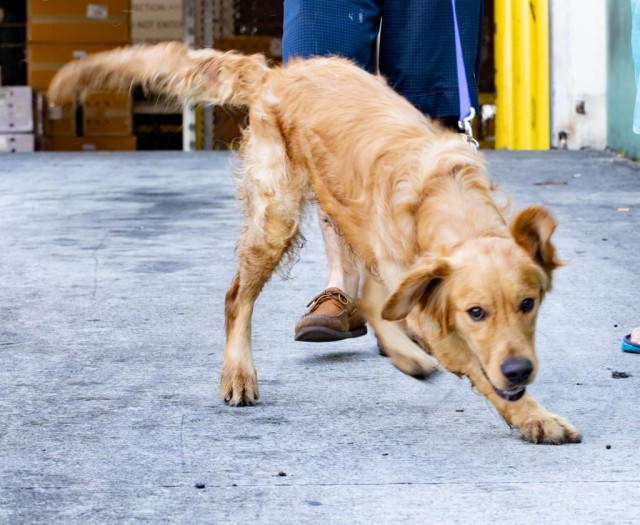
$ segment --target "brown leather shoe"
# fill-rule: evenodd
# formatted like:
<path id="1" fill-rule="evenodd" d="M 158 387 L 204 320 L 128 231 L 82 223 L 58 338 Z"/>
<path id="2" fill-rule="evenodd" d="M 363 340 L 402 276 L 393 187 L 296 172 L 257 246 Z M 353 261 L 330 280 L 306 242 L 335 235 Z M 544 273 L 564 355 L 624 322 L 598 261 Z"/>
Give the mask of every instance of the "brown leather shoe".
<path id="1" fill-rule="evenodd" d="M 338 288 L 329 288 L 313 298 L 307 306 L 309 308 L 295 325 L 295 340 L 309 342 L 327 342 L 362 336 L 367 333 L 366 321 L 350 297 Z"/>

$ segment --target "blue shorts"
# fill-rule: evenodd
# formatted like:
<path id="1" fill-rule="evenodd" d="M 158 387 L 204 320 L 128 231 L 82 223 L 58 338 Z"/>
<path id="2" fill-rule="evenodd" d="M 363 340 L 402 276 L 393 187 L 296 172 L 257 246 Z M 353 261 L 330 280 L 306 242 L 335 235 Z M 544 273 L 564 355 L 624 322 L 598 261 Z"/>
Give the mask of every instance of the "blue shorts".
<path id="1" fill-rule="evenodd" d="M 285 62 L 295 56 L 339 55 L 351 59 L 370 72 L 376 72 L 376 66 L 391 86 L 424 113 L 437 118 L 459 115 L 459 109 L 453 22 L 451 0 L 284 0 L 283 58 Z M 456 8 L 472 104 L 478 109 L 477 74 L 479 70 L 483 0 L 456 0 Z M 380 52 L 376 58 L 376 40 L 380 31 Z"/>

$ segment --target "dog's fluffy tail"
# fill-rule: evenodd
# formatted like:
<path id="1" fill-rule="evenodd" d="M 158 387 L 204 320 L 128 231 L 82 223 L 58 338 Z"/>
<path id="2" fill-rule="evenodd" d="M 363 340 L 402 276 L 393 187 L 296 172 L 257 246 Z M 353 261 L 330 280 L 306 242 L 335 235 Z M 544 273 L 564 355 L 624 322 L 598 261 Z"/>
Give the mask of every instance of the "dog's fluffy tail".
<path id="1" fill-rule="evenodd" d="M 223 52 L 211 49 L 191 50 L 177 41 L 163 44 L 131 46 L 93 54 L 67 64 L 55 75 L 50 84 L 48 94 L 51 103 L 60 104 L 73 101 L 74 97 L 89 89 L 111 89 L 127 90 L 139 84 L 149 92 L 174 98 L 183 103 L 203 103 L 219 105 L 249 105 L 269 69 L 262 54 L 247 56 L 232 52 Z"/>

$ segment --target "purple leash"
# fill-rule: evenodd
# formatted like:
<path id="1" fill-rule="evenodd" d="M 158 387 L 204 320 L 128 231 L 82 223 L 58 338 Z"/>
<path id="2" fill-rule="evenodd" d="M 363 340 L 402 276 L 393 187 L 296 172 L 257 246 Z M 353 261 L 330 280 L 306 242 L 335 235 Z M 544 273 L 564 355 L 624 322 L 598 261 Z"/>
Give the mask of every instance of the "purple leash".
<path id="1" fill-rule="evenodd" d="M 472 105 L 465 67 L 456 9 L 456 5 L 455 0 L 452 0 L 452 7 L 453 15 L 456 58 L 457 79 L 458 85 L 459 109 L 460 114 L 458 124 L 460 129 L 464 132 L 465 138 L 474 150 L 478 148 L 478 143 L 473 137 L 471 123 L 475 115 L 475 110 Z"/>

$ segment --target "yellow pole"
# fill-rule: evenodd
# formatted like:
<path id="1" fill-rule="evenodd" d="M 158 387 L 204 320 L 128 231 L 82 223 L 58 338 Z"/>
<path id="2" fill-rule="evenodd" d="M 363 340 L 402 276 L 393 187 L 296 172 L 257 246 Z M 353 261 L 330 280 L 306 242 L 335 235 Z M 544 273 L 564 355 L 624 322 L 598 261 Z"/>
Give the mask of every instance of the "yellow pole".
<path id="1" fill-rule="evenodd" d="M 496 24 L 495 47 L 496 82 L 496 148 L 521 149 L 548 149 L 550 145 L 549 66 L 549 27 L 548 0 L 495 0 L 495 20 Z"/>
<path id="2" fill-rule="evenodd" d="M 537 15 L 540 21 L 535 27 L 536 31 L 537 54 L 536 61 L 537 66 L 536 99 L 540 109 L 535 111 L 537 121 L 535 122 L 534 129 L 536 131 L 535 142 L 536 144 L 535 149 L 549 149 L 551 133 L 550 128 L 550 68 L 549 63 L 550 59 L 549 42 L 549 0 L 537 1 Z"/>

